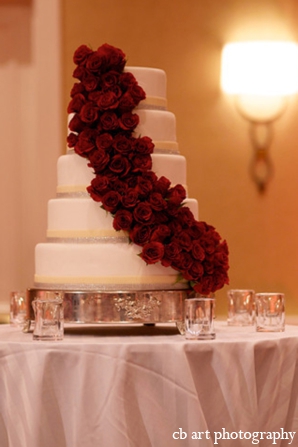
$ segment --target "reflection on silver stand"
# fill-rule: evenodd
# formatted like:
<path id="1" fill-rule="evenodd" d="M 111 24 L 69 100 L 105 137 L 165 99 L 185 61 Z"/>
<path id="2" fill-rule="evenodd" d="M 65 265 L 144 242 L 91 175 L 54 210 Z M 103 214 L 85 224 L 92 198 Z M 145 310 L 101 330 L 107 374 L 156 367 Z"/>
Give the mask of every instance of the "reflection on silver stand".
<path id="1" fill-rule="evenodd" d="M 63 291 L 59 290 L 63 297 L 64 313 L 64 319 L 65 323 L 80 324 L 137 324 L 175 323 L 181 334 L 184 334 L 184 300 L 189 296 L 189 290 L 183 290 L 125 291 L 83 291 L 71 290 Z M 32 306 L 32 301 L 36 298 L 43 298 L 47 291 L 34 288 L 27 289 L 27 323 L 24 329 L 25 333 L 29 331 L 34 320 L 34 314 Z"/>

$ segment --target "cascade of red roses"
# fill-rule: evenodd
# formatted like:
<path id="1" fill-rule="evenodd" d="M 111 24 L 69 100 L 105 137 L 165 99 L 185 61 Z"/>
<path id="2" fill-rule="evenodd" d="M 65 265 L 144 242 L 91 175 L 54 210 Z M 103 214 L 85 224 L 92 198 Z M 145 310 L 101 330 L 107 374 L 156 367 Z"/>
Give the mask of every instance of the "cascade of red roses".
<path id="1" fill-rule="evenodd" d="M 116 231 L 122 230 L 127 233 L 131 241 L 141 247 L 140 257 L 148 264 L 159 262 L 166 267 L 171 267 L 178 272 L 178 280 L 186 280 L 195 291 L 201 294 L 208 294 L 221 288 L 228 283 L 228 249 L 226 241 L 222 241 L 220 236 L 213 227 L 204 222 L 196 221 L 190 209 L 182 204 L 187 195 L 182 185 L 171 186 L 170 181 L 164 177 L 158 178 L 152 170 L 152 155 L 155 146 L 148 136 L 133 137 L 133 132 L 139 121 L 138 115 L 132 111 L 146 95 L 131 73 L 123 71 L 126 62 L 125 55 L 120 49 L 105 44 L 94 51 L 82 44 L 74 53 L 74 62 L 77 66 L 72 75 L 80 81 L 74 84 L 68 109 L 73 115 L 69 125 L 68 146 L 81 156 L 89 160 L 88 166 L 93 169 L 95 176 L 87 190 L 94 200 L 101 203 L 101 207 L 113 215 L 113 226 Z"/>

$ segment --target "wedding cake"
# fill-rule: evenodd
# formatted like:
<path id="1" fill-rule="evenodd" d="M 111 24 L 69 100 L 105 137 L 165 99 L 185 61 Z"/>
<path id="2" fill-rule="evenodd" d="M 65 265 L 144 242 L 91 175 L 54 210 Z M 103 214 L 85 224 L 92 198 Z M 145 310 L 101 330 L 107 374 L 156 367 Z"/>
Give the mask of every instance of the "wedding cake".
<path id="1" fill-rule="evenodd" d="M 175 115 L 167 110 L 166 75 L 163 70 L 151 68 L 125 66 L 125 56 L 122 51 L 105 43 L 95 51 L 82 44 L 74 54 L 75 69 L 74 76 L 79 82 L 74 83 L 68 108 L 69 116 L 68 151 L 59 157 L 57 167 L 57 196 L 48 202 L 48 217 L 47 242 L 37 244 L 35 251 L 35 288 L 65 290 L 169 290 L 193 288 L 201 293 L 213 292 L 227 283 L 228 257 L 227 245 L 212 226 L 198 220 L 198 201 L 187 196 L 186 159 L 180 154 L 176 134 L 176 124 Z"/>

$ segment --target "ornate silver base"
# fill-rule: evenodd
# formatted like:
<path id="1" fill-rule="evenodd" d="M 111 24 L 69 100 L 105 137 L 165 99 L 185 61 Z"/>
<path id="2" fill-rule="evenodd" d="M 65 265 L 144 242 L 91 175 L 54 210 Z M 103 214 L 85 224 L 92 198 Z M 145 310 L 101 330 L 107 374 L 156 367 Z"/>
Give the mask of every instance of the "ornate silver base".
<path id="1" fill-rule="evenodd" d="M 58 290 L 56 291 L 62 293 L 64 304 L 64 323 L 92 324 L 117 324 L 121 323 L 132 324 L 138 324 L 175 323 L 180 332 L 183 333 L 184 305 L 184 301 L 188 296 L 190 291 L 186 290 L 122 291 L 84 291 L 70 290 L 64 291 Z M 41 298 L 47 290 L 32 288 L 27 290 L 28 301 L 27 311 L 28 331 L 32 320 L 34 320 L 34 314 L 32 306 L 32 301 L 37 297 Z"/>

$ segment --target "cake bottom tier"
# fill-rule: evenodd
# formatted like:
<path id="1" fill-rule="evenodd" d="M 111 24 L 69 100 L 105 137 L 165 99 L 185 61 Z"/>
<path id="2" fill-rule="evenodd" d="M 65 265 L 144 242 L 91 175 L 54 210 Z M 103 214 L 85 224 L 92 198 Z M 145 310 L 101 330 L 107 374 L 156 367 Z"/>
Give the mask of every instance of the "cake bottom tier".
<path id="1" fill-rule="evenodd" d="M 36 246 L 35 253 L 35 270 L 34 287 L 39 288 L 68 290 L 72 289 L 89 290 L 99 289 L 104 290 L 167 290 L 188 288 L 188 283 L 177 282 L 177 271 L 163 267 L 160 263 L 148 265 L 138 256 L 142 248 L 128 242 L 112 241 L 113 242 L 47 243 L 41 243 Z"/>

